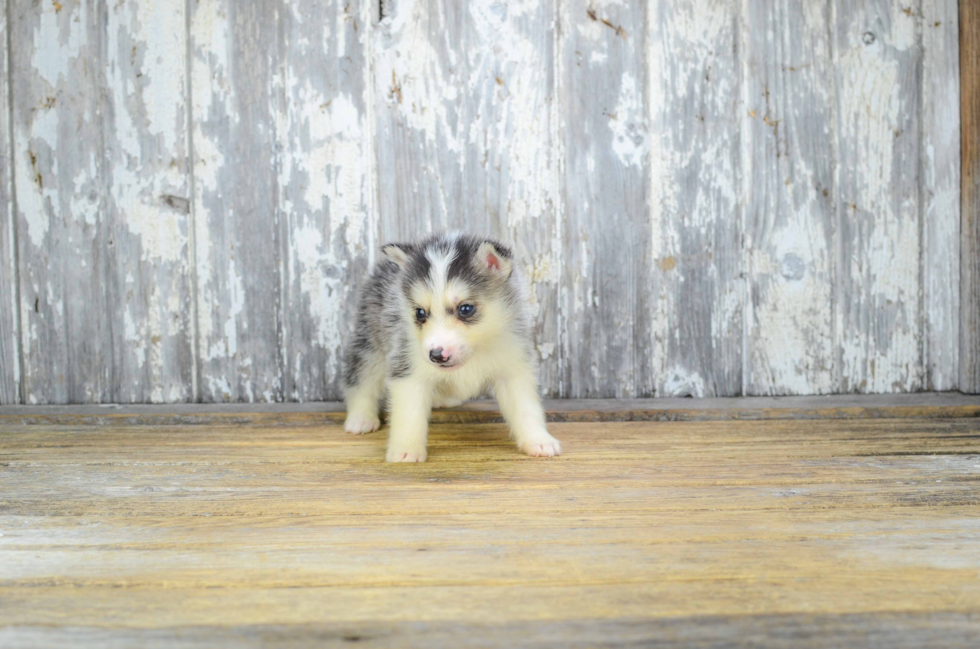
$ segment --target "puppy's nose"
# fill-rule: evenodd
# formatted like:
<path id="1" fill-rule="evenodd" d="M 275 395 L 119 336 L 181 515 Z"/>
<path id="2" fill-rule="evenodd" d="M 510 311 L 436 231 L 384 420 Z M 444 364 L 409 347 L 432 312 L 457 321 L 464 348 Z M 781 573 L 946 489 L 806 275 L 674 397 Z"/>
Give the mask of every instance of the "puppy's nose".
<path id="1" fill-rule="evenodd" d="M 449 360 L 449 355 L 443 356 L 443 347 L 438 347 L 430 350 L 429 355 L 430 360 L 435 363 L 443 363 Z"/>

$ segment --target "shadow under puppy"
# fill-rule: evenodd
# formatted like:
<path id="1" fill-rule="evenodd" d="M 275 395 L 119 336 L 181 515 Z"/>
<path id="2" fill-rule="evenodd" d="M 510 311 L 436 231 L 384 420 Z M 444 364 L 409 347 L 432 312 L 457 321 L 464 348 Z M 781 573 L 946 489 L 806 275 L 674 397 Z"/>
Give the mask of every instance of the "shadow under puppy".
<path id="1" fill-rule="evenodd" d="M 387 390 L 390 429 L 386 459 L 390 462 L 425 462 L 428 422 L 432 407 L 453 407 L 492 388 L 518 448 L 529 455 L 549 457 L 561 454 L 560 443 L 546 431 L 545 417 L 537 389 L 535 357 L 523 285 L 513 269 L 512 252 L 498 243 L 481 237 L 453 233 L 435 236 L 411 244 L 388 244 L 362 292 L 357 315 L 355 336 L 346 357 L 347 414 L 345 430 L 356 435 L 379 429 L 379 407 Z"/>

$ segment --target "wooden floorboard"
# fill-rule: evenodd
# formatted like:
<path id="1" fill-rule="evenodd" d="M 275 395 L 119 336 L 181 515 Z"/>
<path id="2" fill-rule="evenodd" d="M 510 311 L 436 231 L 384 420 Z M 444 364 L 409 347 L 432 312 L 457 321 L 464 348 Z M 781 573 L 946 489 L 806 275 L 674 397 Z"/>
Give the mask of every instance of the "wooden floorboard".
<path id="1" fill-rule="evenodd" d="M 192 424 L 46 423 L 34 418 L 0 424 L 0 647 L 362 647 L 731 647 L 973 647 L 980 638 L 980 418 L 956 418 L 777 419 L 696 421 L 558 422 L 550 430 L 563 441 L 564 456 L 548 460 L 523 457 L 512 448 L 500 423 L 437 423 L 432 428 L 429 462 L 419 465 L 384 465 L 384 434 L 349 437 L 335 423 L 199 420 Z"/>

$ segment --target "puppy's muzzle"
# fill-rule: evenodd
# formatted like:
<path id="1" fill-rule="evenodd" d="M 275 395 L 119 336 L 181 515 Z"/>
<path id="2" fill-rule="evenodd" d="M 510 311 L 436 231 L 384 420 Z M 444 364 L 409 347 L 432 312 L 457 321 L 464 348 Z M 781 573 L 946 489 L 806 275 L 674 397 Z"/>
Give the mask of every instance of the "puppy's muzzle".
<path id="1" fill-rule="evenodd" d="M 440 365 L 448 363 L 452 357 L 450 355 L 444 352 L 442 347 L 437 347 L 429 350 L 429 357 L 432 362 Z"/>

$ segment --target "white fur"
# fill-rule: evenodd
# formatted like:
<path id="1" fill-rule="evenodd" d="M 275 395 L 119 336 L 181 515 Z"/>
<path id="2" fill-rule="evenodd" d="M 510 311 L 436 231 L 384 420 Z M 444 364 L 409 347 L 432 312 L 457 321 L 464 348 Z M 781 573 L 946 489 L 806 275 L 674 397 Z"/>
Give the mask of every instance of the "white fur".
<path id="1" fill-rule="evenodd" d="M 389 384 L 392 417 L 386 458 L 386 462 L 424 462 L 427 457 L 427 432 L 433 392 L 430 385 L 410 377 L 403 379 L 393 380 Z"/>
<path id="2" fill-rule="evenodd" d="M 536 388 L 535 369 L 516 342 L 505 337 L 491 347 L 471 356 L 462 367 L 449 371 L 430 364 L 419 364 L 413 376 L 389 382 L 391 422 L 387 461 L 425 461 L 428 419 L 432 406 L 452 407 L 482 394 L 488 384 L 492 385 L 501 411 L 510 428 L 511 437 L 522 452 L 535 457 L 550 457 L 562 454 L 560 442 L 548 433 L 543 408 Z"/>
<path id="3" fill-rule="evenodd" d="M 427 357 L 429 351 L 439 348 L 454 361 L 461 363 L 465 362 L 469 352 L 465 338 L 459 328 L 453 326 L 454 320 L 444 312 L 443 303 L 434 304 L 423 342 L 423 349 Z M 432 266 L 431 272 L 432 282 L 429 288 L 432 296 L 441 297 L 447 297 L 454 302 L 451 288 L 447 279 L 449 265 L 453 260 L 458 252 L 452 248 L 449 253 L 444 255 L 431 250 L 426 255 Z"/>
<path id="4" fill-rule="evenodd" d="M 448 270 L 450 263 L 455 259 L 457 252 L 454 247 L 446 254 L 440 254 L 435 251 L 427 251 L 426 256 L 432 265 L 430 274 L 432 279 L 431 290 L 436 295 L 442 295 L 446 294 Z"/>
<path id="5" fill-rule="evenodd" d="M 369 377 L 347 393 L 347 407 L 348 413 L 345 423 L 345 431 L 352 434 L 360 434 L 376 431 L 380 427 L 379 408 L 379 402 L 385 391 L 385 358 L 379 354 L 369 363 Z"/>
<path id="6" fill-rule="evenodd" d="M 489 296 L 472 294 L 473 289 L 456 279 L 447 280 L 448 269 L 458 251 L 454 248 L 447 254 L 426 250 L 431 267 L 427 281 L 416 284 L 409 295 L 397 295 L 396 304 L 406 316 L 401 325 L 407 340 L 410 371 L 404 378 L 386 378 L 386 358 L 380 352 L 365 361 L 358 384 L 347 389 L 348 414 L 344 429 L 356 435 L 378 429 L 380 401 L 387 388 L 390 428 L 386 461 L 391 462 L 424 462 L 427 457 L 428 420 L 433 407 L 453 407 L 493 389 L 512 438 L 520 450 L 531 456 L 550 457 L 561 454 L 561 444 L 547 432 L 545 416 L 537 390 L 536 369 L 530 343 L 521 332 L 525 330 L 520 304 Z M 521 285 L 512 276 L 512 262 L 487 242 L 479 247 L 473 261 L 503 282 L 516 282 L 511 287 L 519 297 Z M 462 322 L 454 310 L 459 304 L 471 301 L 478 304 L 479 320 Z M 443 367 L 429 360 L 429 351 L 438 347 L 450 352 L 451 368 Z M 404 269 L 409 260 L 400 248 L 385 247 L 385 255 Z M 424 308 L 429 316 L 421 327 L 413 321 L 415 308 Z"/>

